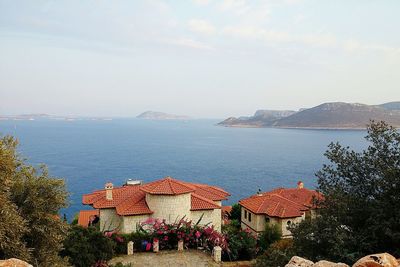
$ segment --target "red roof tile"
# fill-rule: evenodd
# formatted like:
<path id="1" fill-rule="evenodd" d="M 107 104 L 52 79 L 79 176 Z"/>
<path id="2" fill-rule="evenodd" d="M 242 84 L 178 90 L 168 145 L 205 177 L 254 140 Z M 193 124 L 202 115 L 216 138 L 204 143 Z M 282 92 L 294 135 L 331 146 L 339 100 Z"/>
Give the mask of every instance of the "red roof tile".
<path id="1" fill-rule="evenodd" d="M 211 200 L 201 196 L 194 193 L 192 193 L 191 196 L 191 210 L 203 210 L 216 209 L 220 209 L 221 207 Z"/>
<path id="2" fill-rule="evenodd" d="M 265 214 L 271 217 L 288 218 L 302 216 L 303 213 L 311 208 L 313 197 L 321 197 L 321 195 L 315 191 L 304 188 L 291 188 L 289 189 L 279 188 L 272 191 L 254 195 L 248 198 L 240 200 L 239 204 L 252 212 L 256 214 Z"/>
<path id="3" fill-rule="evenodd" d="M 170 177 L 166 177 L 162 179 L 152 182 L 142 186 L 141 189 L 142 190 L 146 192 L 151 194 L 168 195 L 176 195 L 188 193 L 194 191 L 193 187 Z"/>
<path id="4" fill-rule="evenodd" d="M 232 206 L 222 206 L 222 211 L 227 214 L 230 214 L 232 210 Z"/>
<path id="5" fill-rule="evenodd" d="M 202 184 L 189 184 L 194 187 L 195 191 L 194 191 L 196 194 L 212 200 L 217 201 L 226 200 L 229 195 L 230 197 L 230 194 L 220 188 L 213 186 Z"/>
<path id="6" fill-rule="evenodd" d="M 202 210 L 221 208 L 213 201 L 218 201 L 226 199 L 230 194 L 218 187 L 201 184 L 190 183 L 177 180 L 167 176 L 166 178 L 143 185 L 129 185 L 120 187 L 116 187 L 112 189 L 113 200 L 107 200 L 105 190 L 99 190 L 89 194 L 83 195 L 82 202 L 83 204 L 90 205 L 97 209 L 108 208 L 115 208 L 118 215 L 128 215 L 151 214 L 152 212 L 147 205 L 145 197 L 146 193 L 152 194 L 175 195 L 187 193 L 191 193 L 192 197 L 191 202 L 192 206 L 191 207 L 192 210 Z"/>
<path id="7" fill-rule="evenodd" d="M 84 227 L 87 227 L 89 223 L 91 216 L 99 215 L 99 210 L 81 210 L 80 212 L 79 210 L 78 221 L 78 225 L 80 225 Z"/>
<path id="8" fill-rule="evenodd" d="M 107 200 L 105 190 L 96 191 L 93 193 L 84 195 L 82 200 L 83 204 L 90 205 L 97 209 L 106 208 L 116 208 L 117 214 L 122 215 L 130 215 L 147 214 L 151 214 L 152 212 L 148 207 L 145 201 L 145 194 L 141 189 L 140 191 L 141 185 L 131 185 L 127 186 L 117 187 L 112 189 L 113 200 Z"/>

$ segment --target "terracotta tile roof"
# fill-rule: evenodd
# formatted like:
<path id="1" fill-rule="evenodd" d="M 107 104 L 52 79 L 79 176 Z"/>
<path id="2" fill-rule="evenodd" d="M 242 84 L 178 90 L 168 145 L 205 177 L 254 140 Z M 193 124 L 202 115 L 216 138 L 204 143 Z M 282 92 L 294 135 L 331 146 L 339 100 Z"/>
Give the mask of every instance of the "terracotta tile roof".
<path id="1" fill-rule="evenodd" d="M 84 227 L 87 227 L 89 223 L 91 216 L 99 215 L 99 210 L 95 209 L 97 210 L 83 210 L 79 211 L 78 220 L 78 225 L 80 225 Z"/>
<path id="2" fill-rule="evenodd" d="M 142 186 L 141 189 L 142 190 L 146 192 L 151 194 L 170 195 L 176 195 L 188 193 L 194 191 L 193 187 L 183 182 L 174 179 L 168 176 L 160 180 L 155 181 Z"/>
<path id="3" fill-rule="evenodd" d="M 145 197 L 145 192 L 141 191 L 136 194 L 130 197 L 127 196 L 127 198 L 117 206 L 116 205 L 117 214 L 122 215 L 134 215 L 149 214 L 153 213 L 149 208 L 146 202 Z"/>
<path id="4" fill-rule="evenodd" d="M 128 185 L 120 187 L 114 187 L 112 190 L 112 200 L 106 200 L 106 190 L 97 190 L 90 194 L 83 195 L 82 200 L 82 204 L 90 205 L 97 209 L 108 208 L 116 208 L 117 215 L 130 215 L 149 214 L 153 213 L 147 205 L 145 197 L 146 193 L 152 194 L 171 195 L 175 195 L 187 193 L 191 193 L 192 196 L 191 201 L 191 210 L 202 210 L 221 208 L 213 201 L 218 201 L 226 199 L 230 194 L 218 187 L 201 184 L 190 183 L 177 180 L 170 177 L 166 177 L 162 179 L 142 185 Z"/>
<path id="5" fill-rule="evenodd" d="M 271 217 L 288 218 L 302 216 L 303 212 L 312 208 L 312 201 L 314 196 L 318 198 L 322 196 L 318 192 L 304 188 L 291 188 L 289 189 L 279 188 L 272 191 L 254 195 L 248 198 L 240 200 L 239 204 L 252 212 L 256 214 L 265 214 Z"/>
<path id="6" fill-rule="evenodd" d="M 211 200 L 201 196 L 194 193 L 192 193 L 191 196 L 191 210 L 203 210 L 216 209 L 220 209 L 221 207 Z"/>
<path id="7" fill-rule="evenodd" d="M 229 195 L 230 197 L 230 194 L 220 188 L 213 186 L 202 184 L 190 184 L 194 189 L 194 191 L 196 194 L 212 200 L 217 201 L 226 200 Z"/>
<path id="8" fill-rule="evenodd" d="M 232 210 L 232 206 L 222 206 L 222 209 L 223 213 L 228 214 L 230 214 Z"/>
<path id="9" fill-rule="evenodd" d="M 148 207 L 145 201 L 145 193 L 141 189 L 141 185 L 130 185 L 128 186 L 116 187 L 112 189 L 113 200 L 106 200 L 106 194 L 105 190 L 96 191 L 93 193 L 84 195 L 82 200 L 83 204 L 90 205 L 97 209 L 112 208 L 116 208 L 117 214 L 122 215 L 130 215 L 147 214 L 151 214 L 152 212 Z"/>

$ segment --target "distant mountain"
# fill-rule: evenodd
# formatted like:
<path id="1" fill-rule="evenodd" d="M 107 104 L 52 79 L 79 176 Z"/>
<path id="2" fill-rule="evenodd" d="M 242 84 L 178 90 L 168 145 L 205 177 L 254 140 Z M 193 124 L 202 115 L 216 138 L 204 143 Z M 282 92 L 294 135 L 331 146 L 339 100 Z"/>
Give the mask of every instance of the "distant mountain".
<path id="1" fill-rule="evenodd" d="M 190 119 L 190 117 L 181 115 L 167 114 L 167 113 L 151 111 L 146 111 L 137 116 L 136 118 L 144 119 L 161 120 L 183 120 Z"/>
<path id="2" fill-rule="evenodd" d="M 302 109 L 298 112 L 290 111 L 271 111 L 276 116 L 270 116 L 268 112 L 266 116 L 256 116 L 257 112 L 254 116 L 242 119 L 229 118 L 219 123 L 219 125 L 230 127 L 271 127 L 294 128 L 331 128 L 335 129 L 342 128 L 365 128 L 371 119 L 378 121 L 382 120 L 396 127 L 400 127 L 400 109 L 397 109 L 397 106 L 400 102 L 393 102 L 380 105 L 369 105 L 354 103 L 335 102 L 333 103 L 325 103 L 315 107 L 307 109 Z"/>
<path id="3" fill-rule="evenodd" d="M 271 125 L 278 120 L 296 113 L 296 111 L 286 110 L 257 110 L 253 116 L 249 117 L 238 117 L 240 118 L 231 117 L 219 123 L 218 125 L 233 127 L 267 127 Z"/>
<path id="4" fill-rule="evenodd" d="M 400 101 L 398 102 L 391 102 L 379 105 L 379 106 L 384 108 L 388 110 L 400 110 Z"/>

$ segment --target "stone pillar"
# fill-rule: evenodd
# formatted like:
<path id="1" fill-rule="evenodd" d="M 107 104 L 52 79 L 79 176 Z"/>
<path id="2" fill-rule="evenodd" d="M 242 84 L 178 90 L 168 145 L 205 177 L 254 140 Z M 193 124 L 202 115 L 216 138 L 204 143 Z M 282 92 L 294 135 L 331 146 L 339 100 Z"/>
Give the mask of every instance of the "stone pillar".
<path id="1" fill-rule="evenodd" d="M 153 242 L 153 252 L 157 252 L 155 253 L 159 252 L 159 240 L 158 239 L 154 239 Z"/>
<path id="2" fill-rule="evenodd" d="M 219 246 L 217 246 L 213 248 L 213 252 L 212 257 L 213 255 L 213 260 L 218 263 L 221 262 L 222 252 L 222 248 Z"/>
<path id="3" fill-rule="evenodd" d="M 184 244 L 183 240 L 179 240 L 178 243 L 178 251 L 183 251 L 183 244 Z"/>
<path id="4" fill-rule="evenodd" d="M 127 245 L 127 255 L 133 255 L 133 245 L 134 245 L 133 241 L 129 241 Z"/>

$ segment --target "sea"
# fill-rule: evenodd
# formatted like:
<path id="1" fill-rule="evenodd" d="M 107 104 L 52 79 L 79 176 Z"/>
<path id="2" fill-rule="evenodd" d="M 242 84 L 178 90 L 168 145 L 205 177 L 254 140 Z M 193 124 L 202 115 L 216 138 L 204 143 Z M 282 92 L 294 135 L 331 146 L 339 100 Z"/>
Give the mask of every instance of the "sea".
<path id="1" fill-rule="evenodd" d="M 19 139 L 19 151 L 29 164 L 36 166 L 43 164 L 47 165 L 51 176 L 65 179 L 67 188 L 70 193 L 68 208 L 62 210 L 70 220 L 79 210 L 91 208 L 81 204 L 82 195 L 103 188 L 106 182 L 111 182 L 116 186 L 123 185 L 127 179 L 141 180 L 147 182 L 169 176 L 182 180 L 219 186 L 232 194 L 224 204 L 229 205 L 256 193 L 258 189 L 268 191 L 278 187 L 294 187 L 300 179 L 307 188 L 315 188 L 317 184 L 316 172 L 322 168 L 323 164 L 329 163 L 324 155 L 329 143 L 338 142 L 355 150 L 360 151 L 368 145 L 364 138 L 366 131 L 358 130 L 325 130 L 262 128 L 232 128 L 216 126 L 219 120 L 200 119 L 196 120 L 151 120 L 117 118 L 110 120 L 54 120 L 42 119 L 30 121 L 26 120 L 8 120 L 0 121 L 0 135 L 10 134 Z"/>

